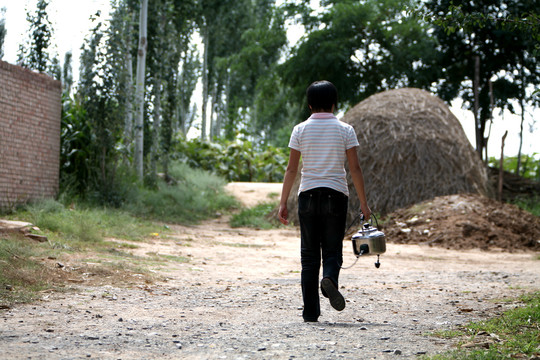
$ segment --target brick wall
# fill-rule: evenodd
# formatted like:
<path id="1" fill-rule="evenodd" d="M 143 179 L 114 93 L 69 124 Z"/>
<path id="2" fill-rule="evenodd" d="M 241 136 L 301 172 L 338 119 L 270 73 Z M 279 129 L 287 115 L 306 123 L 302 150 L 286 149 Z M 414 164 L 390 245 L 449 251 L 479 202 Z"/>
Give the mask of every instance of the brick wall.
<path id="1" fill-rule="evenodd" d="M 59 181 L 60 128 L 61 114 L 61 83 L 45 75 L 36 73 L 27 69 L 0 61 L 0 208 L 10 208 L 15 204 L 38 198 L 53 197 L 57 194 Z"/>

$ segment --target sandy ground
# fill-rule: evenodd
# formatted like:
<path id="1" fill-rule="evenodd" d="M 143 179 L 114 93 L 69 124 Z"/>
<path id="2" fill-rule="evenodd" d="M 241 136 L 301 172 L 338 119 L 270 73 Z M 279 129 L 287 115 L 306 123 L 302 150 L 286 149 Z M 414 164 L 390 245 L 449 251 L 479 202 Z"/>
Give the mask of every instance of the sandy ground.
<path id="1" fill-rule="evenodd" d="M 516 305 L 507 299 L 539 288 L 540 264 L 533 253 L 515 253 L 471 251 L 455 251 L 416 245 L 392 244 L 390 239 L 379 269 L 374 267 L 375 257 L 361 257 L 354 267 L 341 272 L 341 290 L 347 301 L 345 311 L 337 312 L 321 297 L 322 315 L 318 323 L 303 323 L 301 315 L 302 304 L 299 280 L 299 231 L 293 227 L 271 230 L 231 228 L 224 217 L 193 226 L 171 226 L 171 232 L 164 237 L 151 239 L 131 251 L 136 255 L 158 254 L 189 258 L 189 262 L 179 263 L 171 262 L 152 269 L 161 280 L 153 284 L 130 287 L 78 285 L 70 292 L 45 294 L 41 301 L 8 309 L 0 313 L 0 358 L 77 359 L 84 358 L 117 359 L 388 359 L 415 358 L 424 354 L 433 355 L 455 347 L 452 341 L 433 336 L 435 332 L 449 330 L 472 321 L 494 316 Z M 267 194 L 280 192 L 280 184 L 247 184 L 235 183 L 227 188 L 248 206 L 268 199 Z M 344 243 L 345 265 L 352 264 L 355 259 L 349 241 Z"/>

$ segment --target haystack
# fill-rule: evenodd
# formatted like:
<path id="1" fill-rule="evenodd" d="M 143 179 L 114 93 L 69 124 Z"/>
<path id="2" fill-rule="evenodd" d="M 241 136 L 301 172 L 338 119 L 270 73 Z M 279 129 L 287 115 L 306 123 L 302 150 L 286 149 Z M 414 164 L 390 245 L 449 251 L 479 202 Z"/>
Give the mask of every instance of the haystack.
<path id="1" fill-rule="evenodd" d="M 474 193 L 486 195 L 487 191 L 487 177 L 485 168 L 467 138 L 458 120 L 443 101 L 426 91 L 412 88 L 405 88 L 376 94 L 363 101 L 347 112 L 342 119 L 354 127 L 359 141 L 358 156 L 364 174 L 366 191 L 369 204 L 373 212 L 384 215 L 395 210 L 439 196 L 463 193 Z M 359 202 L 351 179 L 348 174 L 349 192 L 349 223 L 359 211 Z M 295 182 L 288 204 L 290 217 L 293 221 L 297 220 L 297 199 L 296 194 L 299 184 L 299 176 Z"/>

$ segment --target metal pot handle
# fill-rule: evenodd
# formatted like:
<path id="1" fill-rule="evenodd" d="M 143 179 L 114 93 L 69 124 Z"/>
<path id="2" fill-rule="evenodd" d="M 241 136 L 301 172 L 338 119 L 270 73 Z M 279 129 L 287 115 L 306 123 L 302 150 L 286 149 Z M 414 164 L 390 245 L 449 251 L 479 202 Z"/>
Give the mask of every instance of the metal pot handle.
<path id="1" fill-rule="evenodd" d="M 376 228 L 380 231 L 378 221 L 375 215 L 373 214 L 371 214 L 371 217 L 375 219 L 376 224 Z M 364 220 L 364 216 L 362 212 L 361 215 L 360 219 L 363 223 Z M 370 221 L 368 223 L 372 225 L 372 221 L 370 218 Z"/>

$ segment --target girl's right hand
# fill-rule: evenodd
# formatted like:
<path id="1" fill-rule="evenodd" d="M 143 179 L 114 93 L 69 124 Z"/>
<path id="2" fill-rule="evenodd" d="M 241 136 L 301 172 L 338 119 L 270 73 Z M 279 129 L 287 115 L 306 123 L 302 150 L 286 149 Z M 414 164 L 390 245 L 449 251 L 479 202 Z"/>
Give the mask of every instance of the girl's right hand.
<path id="1" fill-rule="evenodd" d="M 287 224 L 289 223 L 287 219 L 288 217 L 288 212 L 286 204 L 284 205 L 280 205 L 278 213 L 278 217 L 281 223 L 285 225 L 289 225 Z"/>
<path id="2" fill-rule="evenodd" d="M 367 204 L 361 204 L 361 212 L 362 212 L 364 216 L 364 220 L 369 220 L 371 216 L 371 210 Z"/>

